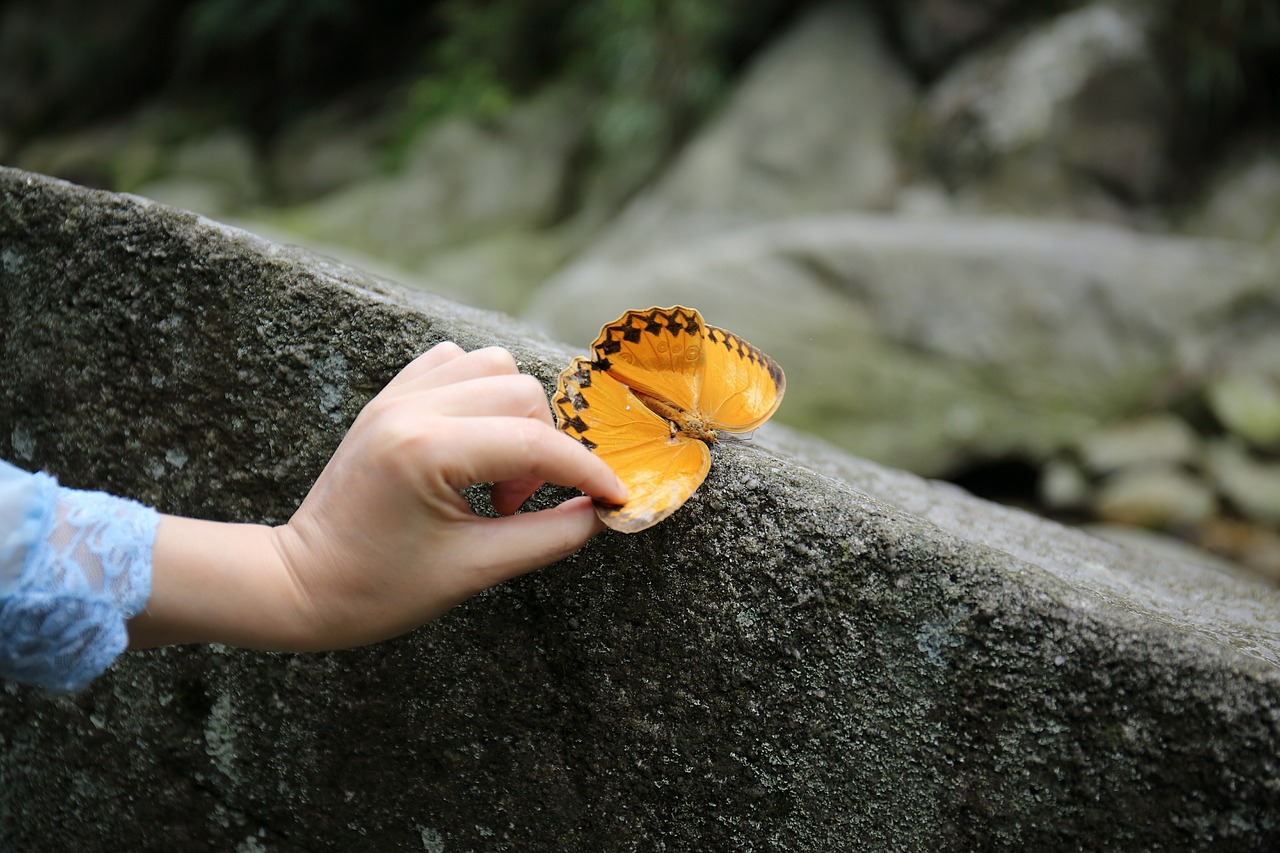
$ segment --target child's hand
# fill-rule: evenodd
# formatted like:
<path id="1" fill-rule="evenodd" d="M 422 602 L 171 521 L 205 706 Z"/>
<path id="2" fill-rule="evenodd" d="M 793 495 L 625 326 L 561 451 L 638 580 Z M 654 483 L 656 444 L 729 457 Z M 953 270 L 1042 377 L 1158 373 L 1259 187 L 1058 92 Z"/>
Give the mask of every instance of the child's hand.
<path id="1" fill-rule="evenodd" d="M 602 528 L 588 497 L 575 498 L 549 510 L 511 516 L 544 481 L 570 486 L 608 502 L 623 503 L 626 490 L 603 462 L 554 427 L 546 397 L 537 379 L 519 374 L 508 352 L 494 348 L 468 353 L 447 342 L 414 360 L 365 407 L 290 523 L 275 529 L 164 517 L 156 541 L 152 594 L 146 612 L 129 623 L 133 646 L 210 641 L 260 648 L 300 650 L 346 647 L 394 636 L 426 622 L 487 587 L 572 554 Z M 493 481 L 492 503 L 503 518 L 476 517 L 458 490 Z"/>

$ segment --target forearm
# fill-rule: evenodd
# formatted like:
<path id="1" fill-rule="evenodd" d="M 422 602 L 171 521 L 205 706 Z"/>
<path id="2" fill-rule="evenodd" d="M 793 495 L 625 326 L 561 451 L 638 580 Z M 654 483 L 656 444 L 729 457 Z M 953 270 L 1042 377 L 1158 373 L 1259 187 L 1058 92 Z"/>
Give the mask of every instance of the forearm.
<path id="1" fill-rule="evenodd" d="M 152 564 L 151 595 L 144 610 L 128 622 L 129 647 L 135 649 L 174 644 L 215 642 L 250 648 L 284 650 L 299 647 L 298 611 L 289 578 L 274 542 L 274 529 L 263 525 L 222 523 L 162 515 L 156 534 Z"/>

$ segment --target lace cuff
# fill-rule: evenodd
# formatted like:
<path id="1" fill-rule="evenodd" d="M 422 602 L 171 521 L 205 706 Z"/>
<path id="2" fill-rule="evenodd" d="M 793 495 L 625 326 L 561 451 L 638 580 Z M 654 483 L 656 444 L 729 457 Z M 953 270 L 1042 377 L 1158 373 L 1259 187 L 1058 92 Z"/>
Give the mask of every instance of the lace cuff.
<path id="1" fill-rule="evenodd" d="M 141 611 L 150 595 L 152 549 L 160 514 L 133 501 L 101 493 L 62 488 L 48 474 L 25 475 L 21 510 L 0 508 L 0 516 L 9 528 L 0 530 L 0 677 L 39 685 L 55 691 L 78 691 L 105 670 L 127 645 L 126 620 Z M 7 484 L 10 498 L 15 496 L 13 468 L 1 463 L 0 486 Z"/>

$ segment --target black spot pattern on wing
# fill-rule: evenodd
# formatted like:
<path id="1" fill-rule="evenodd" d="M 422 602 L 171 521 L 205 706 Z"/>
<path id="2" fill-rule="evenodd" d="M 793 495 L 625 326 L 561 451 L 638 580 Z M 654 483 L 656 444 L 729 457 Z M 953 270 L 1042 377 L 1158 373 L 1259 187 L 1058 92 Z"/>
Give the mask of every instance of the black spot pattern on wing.
<path id="1" fill-rule="evenodd" d="M 591 427 L 578 414 L 589 407 L 589 403 L 581 393 L 581 389 L 590 387 L 592 383 L 593 364 L 585 359 L 576 359 L 560 376 L 553 404 L 558 428 L 575 438 L 590 450 L 594 450 L 597 444 L 585 436 Z"/>
<path id="2" fill-rule="evenodd" d="M 619 320 L 604 327 L 593 345 L 593 354 L 600 369 L 605 370 L 609 369 L 608 358 L 620 351 L 624 342 L 632 344 L 637 343 L 645 333 L 657 337 L 665 332 L 674 335 L 685 333 L 695 336 L 701 335 L 703 328 L 699 314 L 694 310 L 678 306 L 667 308 L 654 307 L 649 309 L 627 311 Z"/>

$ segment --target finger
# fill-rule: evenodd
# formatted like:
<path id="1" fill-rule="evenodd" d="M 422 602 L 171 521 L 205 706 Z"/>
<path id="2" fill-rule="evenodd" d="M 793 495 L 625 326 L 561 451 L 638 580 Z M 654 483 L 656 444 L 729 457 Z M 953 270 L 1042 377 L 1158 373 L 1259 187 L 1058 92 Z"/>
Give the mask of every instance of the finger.
<path id="1" fill-rule="evenodd" d="M 428 370 L 416 371 L 397 385 L 397 393 L 429 390 L 488 376 L 517 375 L 519 371 L 513 356 L 501 347 L 488 347 L 462 354 L 437 365 Z"/>
<path id="2" fill-rule="evenodd" d="M 457 419 L 437 418 L 434 423 L 416 433 L 416 439 L 405 451 L 417 455 L 421 471 L 438 471 L 450 488 L 458 490 L 476 483 L 536 480 L 574 488 L 608 503 L 621 504 L 626 500 L 626 488 L 607 465 L 575 440 L 546 423 L 525 417 L 470 417 Z"/>
<path id="3" fill-rule="evenodd" d="M 535 478 L 523 478 L 515 480 L 500 482 L 494 484 L 491 491 L 491 502 L 494 510 L 503 515 L 510 515 L 515 513 L 533 494 L 544 482 Z"/>
<path id="4" fill-rule="evenodd" d="M 549 425 L 555 425 L 544 389 L 536 378 L 522 374 L 482 376 L 453 383 L 416 394 L 410 404 L 420 410 L 418 417 L 437 415 L 453 417 L 507 417 L 532 418 Z"/>
<path id="5" fill-rule="evenodd" d="M 445 341 L 434 346 L 414 359 L 404 367 L 400 371 L 387 385 L 386 389 L 397 388 L 407 384 L 419 376 L 437 369 L 447 363 L 467 355 L 465 351 L 455 343 L 451 341 Z"/>
<path id="6" fill-rule="evenodd" d="M 469 533 L 475 543 L 468 556 L 477 567 L 472 574 L 478 591 L 570 556 L 604 528 L 589 498 L 581 497 L 571 499 L 552 508 L 498 519 L 478 518 L 473 522 L 480 529 Z"/>

